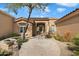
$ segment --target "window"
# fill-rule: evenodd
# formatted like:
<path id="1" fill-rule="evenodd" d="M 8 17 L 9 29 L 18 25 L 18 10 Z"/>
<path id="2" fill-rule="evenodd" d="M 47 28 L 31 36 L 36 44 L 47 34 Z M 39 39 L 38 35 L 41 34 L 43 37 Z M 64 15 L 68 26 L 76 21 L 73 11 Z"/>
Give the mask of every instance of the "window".
<path id="1" fill-rule="evenodd" d="M 20 33 L 23 33 L 25 29 L 25 27 L 20 27 L 19 30 Z"/>
<path id="2" fill-rule="evenodd" d="M 23 31 L 23 27 L 20 27 L 19 30 L 20 33 L 24 32 Z"/>
<path id="3" fill-rule="evenodd" d="M 56 26 L 54 25 L 50 27 L 50 32 L 56 32 Z"/>

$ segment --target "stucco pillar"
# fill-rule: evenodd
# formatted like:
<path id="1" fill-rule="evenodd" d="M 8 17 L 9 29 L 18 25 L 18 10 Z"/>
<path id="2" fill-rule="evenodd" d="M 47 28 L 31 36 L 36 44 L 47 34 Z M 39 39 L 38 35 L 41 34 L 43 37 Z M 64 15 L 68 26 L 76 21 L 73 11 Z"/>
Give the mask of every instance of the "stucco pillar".
<path id="1" fill-rule="evenodd" d="M 45 24 L 45 33 L 48 34 L 49 30 L 49 23 L 47 21 Z"/>

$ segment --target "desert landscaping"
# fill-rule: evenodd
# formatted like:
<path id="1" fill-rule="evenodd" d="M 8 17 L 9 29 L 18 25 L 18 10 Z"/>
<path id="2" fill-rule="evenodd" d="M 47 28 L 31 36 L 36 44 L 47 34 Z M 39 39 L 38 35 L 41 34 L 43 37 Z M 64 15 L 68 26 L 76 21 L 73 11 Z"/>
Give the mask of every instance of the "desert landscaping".
<path id="1" fill-rule="evenodd" d="M 60 5 L 62 4 L 56 4 L 40 3 L 13 3 L 15 4 L 11 3 L 13 4 L 4 4 L 8 10 L 9 10 L 11 14 L 8 14 L 10 13 L 2 10 L 0 10 L 0 56 L 79 56 L 79 27 L 78 29 L 79 25 L 79 7 L 74 7 L 76 8 L 71 11 L 71 8 L 71 7 Z M 70 9 L 67 9 L 63 10 L 65 9 L 60 8 L 60 6 L 64 8 L 70 8 Z M 55 8 L 51 6 L 56 6 Z M 69 10 L 65 12 L 64 11 L 66 10 Z M 34 16 L 38 16 L 39 17 L 34 17 Z M 28 10 L 27 12 L 24 10 Z M 20 11 L 20 15 L 19 13 L 18 11 Z M 41 17 L 39 16 L 37 15 L 41 15 Z M 20 9 L 25 8 L 22 10 Z M 25 16 L 26 14 L 27 16 L 27 17 Z M 24 13 L 22 12 L 25 11 Z M 1 6 L 0 8 L 2 8 Z M 53 8 L 50 8 L 51 7 Z M 54 10 L 55 9 L 57 10 Z M 64 13 L 61 13 L 62 12 Z M 15 16 L 12 16 L 13 15 Z M 60 17 L 61 16 L 63 17 Z"/>

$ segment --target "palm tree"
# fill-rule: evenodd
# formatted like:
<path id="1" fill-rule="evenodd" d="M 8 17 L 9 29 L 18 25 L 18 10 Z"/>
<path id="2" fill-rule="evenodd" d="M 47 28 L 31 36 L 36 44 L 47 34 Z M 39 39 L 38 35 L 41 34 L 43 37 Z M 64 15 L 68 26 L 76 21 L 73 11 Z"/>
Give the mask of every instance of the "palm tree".
<path id="1" fill-rule="evenodd" d="M 24 7 L 26 7 L 27 8 L 29 12 L 28 11 L 28 16 L 27 21 L 28 19 L 27 23 L 29 22 L 33 9 L 37 9 L 43 11 L 45 11 L 45 7 L 46 8 L 48 4 L 46 3 L 15 3 L 11 4 L 7 4 L 7 6 L 6 7 L 10 10 L 14 12 L 15 14 L 19 13 L 17 12 L 19 8 L 20 9 Z M 23 39 L 25 39 L 25 33 L 27 32 L 28 26 L 28 24 L 27 26 L 24 33 L 23 34 Z"/>

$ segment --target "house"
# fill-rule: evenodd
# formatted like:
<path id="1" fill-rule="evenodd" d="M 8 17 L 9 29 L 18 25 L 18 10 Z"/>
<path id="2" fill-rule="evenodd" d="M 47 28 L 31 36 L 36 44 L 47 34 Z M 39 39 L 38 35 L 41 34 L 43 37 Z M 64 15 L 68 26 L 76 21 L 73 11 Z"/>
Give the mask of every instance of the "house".
<path id="1" fill-rule="evenodd" d="M 54 18 L 30 18 L 28 28 L 26 34 L 28 36 L 35 36 L 43 33 L 48 34 L 49 30 L 52 26 L 53 24 L 55 26 L 54 22 L 57 20 Z M 21 24 L 22 23 L 26 23 L 27 25 L 27 18 L 19 17 L 21 18 L 16 19 L 15 23 L 14 24 L 14 32 L 19 33 L 21 33 L 22 29 L 23 27 L 24 29 L 24 27 L 16 25 L 20 23 Z"/>
<path id="2" fill-rule="evenodd" d="M 55 22 L 56 24 L 57 30 L 57 34 L 58 32 L 61 36 L 62 35 L 69 32 L 69 33 L 73 35 L 78 34 L 79 34 L 79 9 L 75 9 L 77 10 L 73 11 L 70 13 L 59 19 Z"/>
<path id="3" fill-rule="evenodd" d="M 26 33 L 26 36 L 35 36 L 35 35 L 41 34 L 41 33 L 46 33 L 47 34 L 49 32 L 49 30 L 51 27 L 55 26 L 55 24 L 54 23 L 56 20 L 55 18 L 31 18 L 29 21 L 27 21 L 27 18 L 23 18 L 23 17 L 18 18 L 17 19 L 14 17 L 2 11 L 0 11 L 0 37 L 9 34 L 9 33 L 13 33 L 14 32 L 14 33 L 18 33 L 19 34 L 23 33 L 25 29 L 28 24 L 28 28 Z M 28 23 L 27 23 L 28 22 Z"/>

